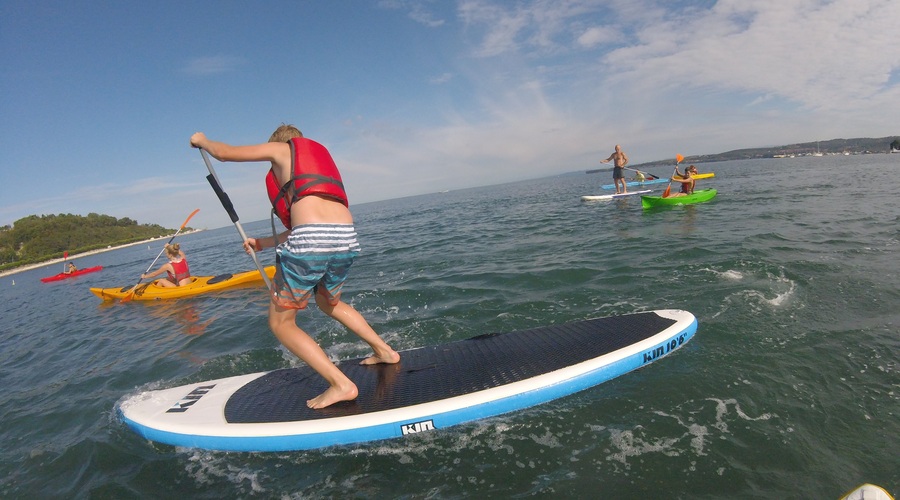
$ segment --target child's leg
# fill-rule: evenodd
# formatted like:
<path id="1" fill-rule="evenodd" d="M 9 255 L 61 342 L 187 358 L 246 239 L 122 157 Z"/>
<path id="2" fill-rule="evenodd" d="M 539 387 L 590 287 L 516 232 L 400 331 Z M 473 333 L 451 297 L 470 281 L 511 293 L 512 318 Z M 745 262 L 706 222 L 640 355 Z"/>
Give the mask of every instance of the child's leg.
<path id="1" fill-rule="evenodd" d="M 399 362 L 400 356 L 374 331 L 361 314 L 348 304 L 340 300 L 340 294 L 335 298 L 329 299 L 320 293 L 315 293 L 316 303 L 321 310 L 342 324 L 366 342 L 373 350 L 374 354 L 361 362 L 362 365 L 384 363 L 391 364 Z"/>
<path id="2" fill-rule="evenodd" d="M 315 409 L 325 407 L 340 401 L 351 400 L 355 399 L 359 393 L 356 386 L 329 358 L 319 345 L 305 332 L 296 325 L 296 310 L 283 308 L 270 302 L 269 315 L 269 325 L 278 340 L 290 351 L 306 363 L 324 378 L 331 387 L 318 396 L 307 401 L 308 406 Z"/>

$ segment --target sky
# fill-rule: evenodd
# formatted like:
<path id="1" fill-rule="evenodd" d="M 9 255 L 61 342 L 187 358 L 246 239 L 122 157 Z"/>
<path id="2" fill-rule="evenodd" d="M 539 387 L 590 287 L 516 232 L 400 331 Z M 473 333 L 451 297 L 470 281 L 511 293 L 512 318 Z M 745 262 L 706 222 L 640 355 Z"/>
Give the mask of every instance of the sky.
<path id="1" fill-rule="evenodd" d="M 204 177 L 209 174 L 198 151 L 188 145 L 194 131 L 233 145 L 263 143 L 280 123 L 290 123 L 329 149 L 341 171 L 352 204 L 544 177 L 609 166 L 600 164 L 619 143 L 633 164 L 690 155 L 829 139 L 900 135 L 900 0 L 426 0 L 156 1 L 6 0 L 0 3 L 0 227 L 30 215 L 99 213 L 177 229 L 195 208 L 201 209 L 188 225 L 208 229 L 232 225 Z M 220 163 L 212 162 L 243 223 L 269 218 L 264 182 L 268 163 Z"/>

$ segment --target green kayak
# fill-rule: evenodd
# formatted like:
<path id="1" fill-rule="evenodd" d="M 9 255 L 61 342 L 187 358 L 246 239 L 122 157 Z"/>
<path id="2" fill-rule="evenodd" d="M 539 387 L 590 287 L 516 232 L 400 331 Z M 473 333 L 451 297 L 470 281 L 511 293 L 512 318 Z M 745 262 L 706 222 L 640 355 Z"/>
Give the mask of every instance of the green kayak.
<path id="1" fill-rule="evenodd" d="M 689 195 L 681 196 L 670 196 L 666 198 L 659 196 L 642 196 L 641 199 L 643 209 L 647 209 L 666 206 L 674 206 L 699 203 L 708 201 L 715 197 L 718 192 L 714 189 L 698 190 Z"/>

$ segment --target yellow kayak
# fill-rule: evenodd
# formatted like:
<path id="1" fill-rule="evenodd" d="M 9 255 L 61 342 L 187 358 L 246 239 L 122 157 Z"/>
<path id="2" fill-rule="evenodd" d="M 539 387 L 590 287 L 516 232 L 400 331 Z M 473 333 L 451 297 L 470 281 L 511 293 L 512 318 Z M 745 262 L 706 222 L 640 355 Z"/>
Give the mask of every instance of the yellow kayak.
<path id="1" fill-rule="evenodd" d="M 157 284 L 158 280 L 145 284 L 139 285 L 135 290 L 131 300 L 141 300 L 145 301 L 182 298 L 225 289 L 240 285 L 263 281 L 258 269 L 236 274 L 226 274 L 215 276 L 192 277 L 192 283 L 176 287 L 164 287 Z M 91 292 L 104 300 L 122 299 L 131 291 L 133 285 L 120 288 L 90 288 Z M 275 275 L 275 266 L 269 266 L 264 269 L 270 279 Z"/>
<path id="2" fill-rule="evenodd" d="M 704 179 L 713 178 L 715 177 L 715 173 L 711 172 L 707 173 L 703 173 L 695 174 L 694 173 L 693 178 L 697 180 Z M 684 178 L 684 176 L 679 175 L 675 177 L 681 178 Z"/>

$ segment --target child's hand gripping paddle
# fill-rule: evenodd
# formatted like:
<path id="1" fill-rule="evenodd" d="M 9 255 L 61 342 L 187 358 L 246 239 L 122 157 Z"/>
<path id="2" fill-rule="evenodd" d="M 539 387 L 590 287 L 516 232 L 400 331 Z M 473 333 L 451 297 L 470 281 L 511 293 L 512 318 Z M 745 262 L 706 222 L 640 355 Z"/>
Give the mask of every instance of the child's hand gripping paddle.
<path id="1" fill-rule="evenodd" d="M 680 154 L 676 154 L 676 161 L 674 170 L 672 176 L 676 175 L 678 170 L 678 164 L 685 158 Z M 671 187 L 671 178 L 669 182 L 661 197 L 665 198 L 669 196 Z"/>

